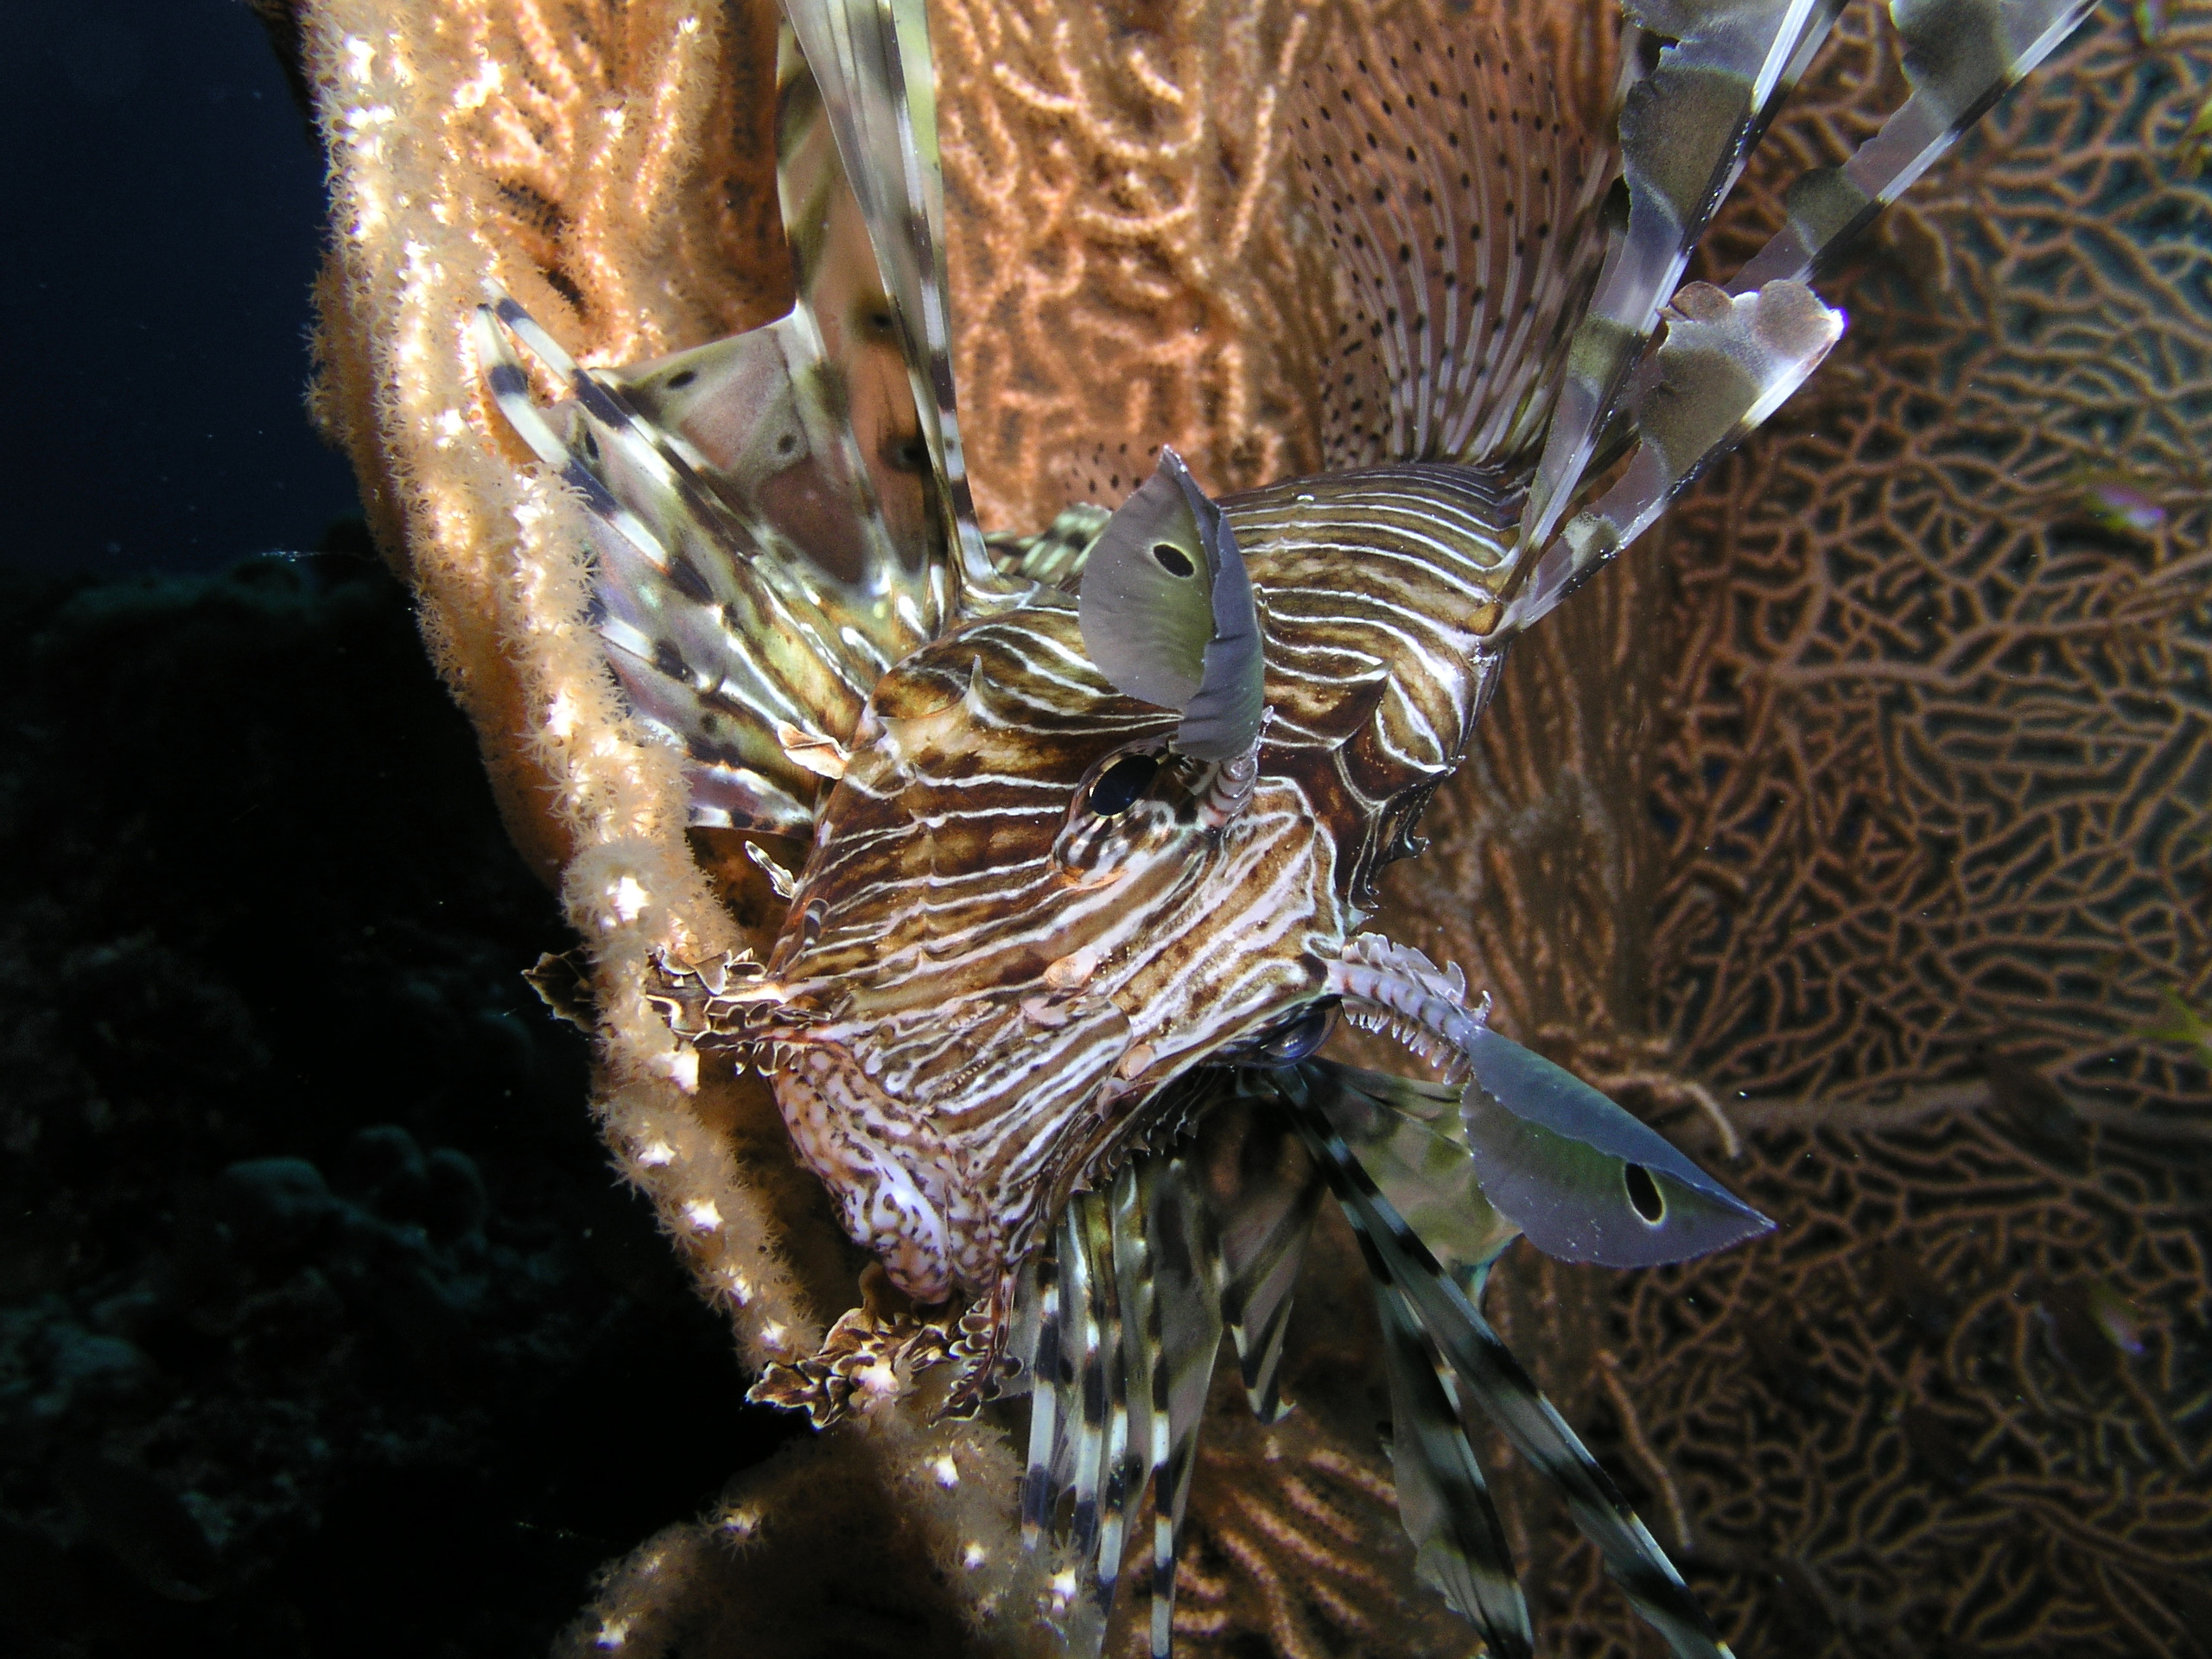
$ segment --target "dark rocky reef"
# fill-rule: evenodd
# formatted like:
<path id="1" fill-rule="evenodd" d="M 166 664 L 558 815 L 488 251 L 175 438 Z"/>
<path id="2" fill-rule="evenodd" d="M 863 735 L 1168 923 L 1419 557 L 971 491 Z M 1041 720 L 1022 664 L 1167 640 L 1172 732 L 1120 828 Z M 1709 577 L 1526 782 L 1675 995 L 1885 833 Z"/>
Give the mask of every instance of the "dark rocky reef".
<path id="1" fill-rule="evenodd" d="M 557 910 L 507 844 L 467 728 L 430 675 L 402 590 L 365 556 L 254 561 L 219 577 L 86 586 L 10 575 L 0 587 L 6 738 L 0 747 L 0 1649 L 48 1659 L 166 1651 L 267 1655 L 538 1652 L 571 1614 L 596 1566 L 776 1444 L 784 1426 L 741 1405 L 725 1326 L 695 1299 L 642 1201 L 618 1185 L 587 1116 L 584 1041 L 537 1003 L 520 972 L 565 937 Z"/>

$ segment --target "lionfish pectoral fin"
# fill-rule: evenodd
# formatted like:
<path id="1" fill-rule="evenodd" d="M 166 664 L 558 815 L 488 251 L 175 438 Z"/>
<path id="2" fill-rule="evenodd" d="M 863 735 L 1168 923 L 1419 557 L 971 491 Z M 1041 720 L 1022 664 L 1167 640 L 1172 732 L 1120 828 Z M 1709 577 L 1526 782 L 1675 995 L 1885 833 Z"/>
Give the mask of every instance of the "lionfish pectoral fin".
<path id="1" fill-rule="evenodd" d="M 1170 1652 L 1178 1546 L 1196 1465 L 1198 1434 L 1227 1322 L 1225 1305 L 1249 1322 L 1241 1334 L 1255 1408 L 1271 1412 L 1282 1323 L 1323 1181 L 1296 1124 L 1275 1107 L 1270 1073 L 1236 1073 L 1190 1145 L 1132 1156 L 1106 1192 L 1077 1195 L 1053 1231 L 1052 1244 L 1025 1273 L 1014 1319 L 1016 1348 L 1032 1379 L 1032 1414 L 1021 1514 L 1027 1546 L 1065 1545 L 1081 1593 L 1066 1618 L 1070 1651 L 1092 1654 L 1102 1639 L 1132 1520 L 1149 1485 L 1152 1504 L 1150 1646 L 1159 1659 Z"/>
<path id="2" fill-rule="evenodd" d="M 1522 515 L 1523 541 L 1534 548 L 1545 544 L 1583 481 L 1630 372 L 1644 350 L 1662 303 L 1674 293 L 1688 259 L 1796 75 L 1801 74 L 1840 8 L 1823 0 L 1758 0 L 1723 8 L 1681 4 L 1680 0 L 1637 0 L 1627 8 L 1626 26 L 1670 38 L 1649 73 L 1627 87 L 1620 118 L 1621 155 L 1629 203 L 1628 219 L 1609 251 L 1586 314 L 1573 335 L 1556 409 Z"/>
<path id="3" fill-rule="evenodd" d="M 1170 1649 L 1178 1545 L 1197 1460 L 1198 1437 L 1223 1336 L 1222 1288 L 1224 1274 L 1213 1219 L 1205 1204 L 1205 1190 L 1185 1153 L 1143 1160 L 1139 1176 L 1144 1185 L 1159 1340 L 1149 1367 L 1152 1484 L 1154 1520 L 1152 1559 L 1150 1644 L 1154 1659 L 1165 1659 Z"/>
<path id="4" fill-rule="evenodd" d="M 1732 293 L 1751 292 L 1775 281 L 1799 281 L 1816 274 L 1828 257 L 1913 184 L 1994 102 L 2060 46 L 2094 9 L 2094 0 L 1974 0 L 1953 6 L 1909 6 L 1892 0 L 1890 10 L 1904 44 L 1903 60 L 1911 95 L 1841 168 L 1815 169 L 1794 182 L 1787 194 L 1788 221 L 1729 284 Z"/>
<path id="5" fill-rule="evenodd" d="M 1061 1408 L 1070 1391 L 1072 1374 L 1065 1360 L 1063 1293 L 1056 1249 L 1047 1249 L 1026 1273 L 1020 1291 L 1016 1356 L 1029 1385 L 1031 1412 L 1027 1452 L 1020 1503 L 1020 1525 L 1025 1548 L 1036 1552 L 1055 1523 L 1058 1499 L 1065 1480 L 1066 1426 Z"/>
<path id="6" fill-rule="evenodd" d="M 1173 743 L 1177 751 L 1206 761 L 1227 762 L 1250 753 L 1264 725 L 1262 646 L 1255 597 L 1233 531 L 1220 508 L 1200 489 L 1175 451 L 1163 447 L 1156 470 L 1108 520 L 1088 551 L 1078 599 L 1078 616 L 1085 651 L 1110 683 L 1125 695 L 1183 714 Z"/>
<path id="7" fill-rule="evenodd" d="M 1537 1248 L 1560 1259 L 1627 1268 L 1681 1261 L 1764 1234 L 1774 1224 L 1731 1194 L 1664 1138 L 1572 1073 L 1489 1028 L 1485 1010 L 1466 1007 L 1463 975 L 1376 935 L 1353 939 L 1330 975 L 1352 1019 L 1422 1043 L 1472 1077 L 1464 1091 L 1309 1059 L 1299 1073 L 1316 1107 L 1361 1159 L 1397 1211 L 1462 1277 L 1484 1268 L 1517 1230 Z"/>
<path id="8" fill-rule="evenodd" d="M 1396 1210 L 1319 1106 L 1293 1090 L 1284 1096 L 1352 1224 L 1383 1295 L 1402 1298 L 1402 1307 L 1448 1368 L 1459 1402 L 1478 1407 L 1522 1456 L 1566 1497 L 1572 1521 L 1594 1545 L 1640 1617 L 1660 1632 L 1680 1659 L 1717 1659 L 1729 1651 L 1665 1554 L 1607 1477 L 1516 1362 L 1466 1295 Z M 1440 1428 L 1433 1399 L 1422 1409 L 1417 1398 L 1414 1421 L 1395 1437 L 1410 1442 L 1393 1454 L 1423 1458 L 1414 1474 L 1415 1541 L 1440 1570 L 1454 1570 L 1464 1562 L 1470 1576 L 1462 1591 L 1478 1610 L 1475 1617 L 1513 1640 L 1516 1597 L 1503 1590 L 1511 1580 L 1484 1513 L 1488 1499 L 1446 1484 L 1464 1472 Z M 1452 1491 L 1470 1512 L 1453 1520 L 1447 1535 L 1423 1506 L 1439 1491 Z M 1401 1381 L 1416 1380 L 1409 1345 L 1400 1342 Z"/>
<path id="9" fill-rule="evenodd" d="M 1569 520 L 1539 558 L 1521 567 L 1527 574 L 1510 603 L 1501 633 L 1523 629 L 1558 605 L 1581 581 L 1649 528 L 1678 494 L 1794 394 L 1840 337 L 1845 318 L 1799 282 L 1776 281 L 1754 292 L 1732 296 L 1706 283 L 1688 284 L 1676 294 L 1666 316 L 1666 337 L 1638 381 L 1629 410 L 1638 446 L 1622 477 L 1597 502 Z"/>
<path id="10" fill-rule="evenodd" d="M 962 581 L 988 589 L 1001 586 L 976 523 L 957 422 L 951 365 L 942 175 L 938 147 L 934 74 L 925 8 L 921 0 L 785 0 L 785 18 L 817 90 L 895 315 L 897 330 L 931 473 L 943 534 Z"/>
<path id="11" fill-rule="evenodd" d="M 1249 1111 L 1218 1114 L 1190 1155 L 1204 1164 L 1206 1191 L 1212 1195 L 1211 1224 L 1221 1263 L 1220 1314 L 1234 1340 L 1249 1404 L 1261 1421 L 1276 1421 L 1287 1409 L 1278 1382 L 1296 1282 L 1325 1183 L 1294 1130 L 1277 1115 Z M 1232 1093 L 1249 1102 L 1271 1096 L 1281 1084 L 1265 1070 L 1238 1073 Z"/>
<path id="12" fill-rule="evenodd" d="M 1047 1248 L 1022 1275 L 1012 1318 L 1019 1330 L 1014 1352 L 1030 1382 L 1031 1421 L 1020 1510 L 1024 1545 L 1033 1552 L 1065 1546 L 1071 1559 L 1075 1593 L 1061 1613 L 1068 1652 L 1096 1656 L 1103 1642 L 1126 1543 L 1129 1513 L 1141 1495 L 1152 1438 L 1152 1377 L 1155 1330 L 1137 1174 L 1125 1167 L 1110 1192 L 1080 1193 L 1070 1201 Z"/>
<path id="13" fill-rule="evenodd" d="M 1661 35 L 1688 29 L 1625 99 L 1621 135 L 1632 209 L 1570 356 L 1570 370 L 1522 520 L 1525 545 L 1544 549 L 1546 610 L 1578 576 L 1640 531 L 1700 467 L 1764 417 L 1757 414 L 1693 454 L 1678 448 L 1665 467 L 1621 486 L 1551 540 L 1582 484 L 1608 466 L 1630 436 L 1649 437 L 1655 403 L 1664 404 L 1668 372 L 1644 354 L 1662 298 L 1680 312 L 1697 285 L 1675 289 L 1689 251 L 1841 10 L 1836 0 L 1783 0 L 1712 14 L 1721 24 L 1704 34 L 1693 10 L 1668 0 L 1641 0 L 1632 10 Z M 1787 191 L 1788 222 L 1728 284 L 1730 296 L 1771 297 L 1799 308 L 1800 285 L 1925 171 L 1993 102 L 2056 48 L 2094 9 L 2092 0 L 1969 0 L 1935 6 L 1891 0 L 1890 16 L 1901 37 L 1910 97 L 1842 168 L 1812 169 Z M 1777 377 L 1769 409 L 1794 390 L 1802 375 Z M 1754 74 L 1750 51 L 1764 39 L 1765 49 Z M 1710 188 L 1695 189 L 1711 156 Z M 1522 607 L 1522 625 L 1541 610 Z"/>
<path id="14" fill-rule="evenodd" d="M 1467 1283 L 1485 1271 L 1522 1231 L 1487 1194 L 1461 1122 L 1463 1090 L 1457 1086 L 1425 1083 L 1322 1060 L 1309 1060 L 1283 1080 L 1286 1088 L 1298 1090 L 1340 1135 L 1386 1198 L 1448 1270 Z"/>
<path id="15" fill-rule="evenodd" d="M 1319 53 L 1287 99 L 1285 133 L 1356 314 L 1322 362 L 1322 451 L 1332 470 L 1414 461 L 1488 464 L 1513 461 L 1541 438 L 1566 346 L 1607 245 L 1602 219 L 1610 147 L 1564 108 L 1542 38 L 1508 6 L 1491 9 L 1489 33 L 1467 40 L 1463 6 L 1416 3 L 1351 11 L 1343 25 L 1350 35 Z"/>
<path id="16" fill-rule="evenodd" d="M 1453 1394 L 1451 1375 L 1413 1310 L 1371 1260 L 1391 1407 L 1391 1454 L 1401 1522 L 1415 1547 L 1417 1568 L 1481 1632 L 1491 1659 L 1525 1659 L 1534 1652 L 1534 1638 L 1511 1553 Z"/>

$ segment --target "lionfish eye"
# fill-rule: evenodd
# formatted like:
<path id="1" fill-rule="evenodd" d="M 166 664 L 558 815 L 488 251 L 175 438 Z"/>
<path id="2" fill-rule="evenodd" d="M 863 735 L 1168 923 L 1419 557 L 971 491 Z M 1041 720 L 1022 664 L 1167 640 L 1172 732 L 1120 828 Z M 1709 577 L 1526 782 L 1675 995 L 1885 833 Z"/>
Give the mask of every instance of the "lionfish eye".
<path id="1" fill-rule="evenodd" d="M 1188 556 L 1179 548 L 1164 542 L 1154 544 L 1151 551 L 1156 562 L 1171 575 L 1179 578 L 1187 578 L 1193 574 L 1195 567 Z"/>
<path id="2" fill-rule="evenodd" d="M 1086 800 L 1089 810 L 1098 817 L 1111 817 L 1126 811 L 1148 789 L 1160 766 L 1155 756 L 1140 753 L 1128 755 L 1115 762 L 1094 784 Z"/>
<path id="3" fill-rule="evenodd" d="M 1338 1004 L 1332 1000 L 1312 1005 L 1262 1035 L 1255 1044 L 1255 1057 L 1265 1065 L 1292 1065 L 1307 1058 L 1319 1049 L 1332 1031 L 1338 1014 Z"/>
<path id="4" fill-rule="evenodd" d="M 1666 1207 L 1664 1198 L 1649 1173 L 1644 1166 L 1631 1162 L 1624 1165 L 1624 1180 L 1630 1203 L 1641 1218 L 1647 1224 L 1656 1226 L 1664 1218 Z"/>

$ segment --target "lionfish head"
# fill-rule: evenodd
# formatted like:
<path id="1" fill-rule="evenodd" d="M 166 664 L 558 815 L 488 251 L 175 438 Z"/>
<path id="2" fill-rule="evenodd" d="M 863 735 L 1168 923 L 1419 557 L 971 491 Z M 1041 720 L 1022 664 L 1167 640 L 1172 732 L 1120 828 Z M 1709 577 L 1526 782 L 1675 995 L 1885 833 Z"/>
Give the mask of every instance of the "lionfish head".
<path id="1" fill-rule="evenodd" d="M 1302 1059 L 1328 1031 L 1327 969 L 1340 936 L 1332 891 L 1333 848 L 1288 783 L 1266 775 L 1256 611 L 1226 526 L 1171 453 L 1091 550 L 1082 601 L 1050 590 L 959 628 L 902 662 L 872 693 L 767 970 L 776 991 L 774 1086 L 802 1153 L 845 1205 L 847 1225 L 908 1293 L 925 1301 L 998 1285 L 1070 1195 L 1173 1120 L 1166 1086 L 1202 1062 Z"/>

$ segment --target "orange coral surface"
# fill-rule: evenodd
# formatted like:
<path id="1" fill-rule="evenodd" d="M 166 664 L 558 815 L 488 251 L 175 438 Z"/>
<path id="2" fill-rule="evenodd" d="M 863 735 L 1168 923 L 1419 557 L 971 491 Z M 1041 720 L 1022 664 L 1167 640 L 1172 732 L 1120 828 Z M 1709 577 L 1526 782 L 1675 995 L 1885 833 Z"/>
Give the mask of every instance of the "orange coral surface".
<path id="1" fill-rule="evenodd" d="M 1706 1266 L 1619 1279 L 1513 1259 L 1497 1311 L 1571 1419 L 1611 1424 L 1601 1442 L 1726 1625 L 1761 1651 L 2147 1651 L 2170 1642 L 2211 1521 L 2202 1406 L 2186 1392 L 2212 1329 L 2202 1242 L 2204 1057 L 2140 1037 L 2166 991 L 2202 1002 L 2207 977 L 2208 618 L 2212 542 L 2212 207 L 2178 151 L 2212 81 L 2212 4 L 2196 0 L 2153 43 L 2104 18 L 1935 173 L 1834 285 L 1854 328 L 1803 397 L 1685 504 L 1663 548 L 1640 548 L 1523 644 L 1466 769 L 1430 811 L 1431 856 L 1398 870 L 1396 934 L 1460 959 L 1498 995 L 1502 1021 L 1661 1117 L 1789 1224 L 1778 1239 Z M 674 761 L 628 719 L 583 622 L 585 541 L 574 503 L 534 473 L 487 407 L 466 327 L 487 279 L 505 286 L 589 363 L 629 362 L 772 319 L 788 301 L 770 170 L 773 14 L 641 0 L 312 0 L 302 17 L 338 199 L 319 406 L 355 457 L 384 545 L 414 584 L 431 650 L 474 720 L 518 841 L 561 886 L 591 957 L 601 1018 L 599 1102 L 614 1151 L 733 1321 L 747 1364 L 808 1351 L 855 1293 L 853 1259 L 755 1079 L 702 1077 L 636 992 L 648 953 L 734 946 L 767 917 L 762 891 L 688 845 Z M 1170 441 L 1220 490 L 1314 464 L 1313 376 L 1335 296 L 1282 165 L 1281 87 L 1342 22 L 1299 6 L 950 0 L 935 8 L 959 373 L 978 498 L 988 528 L 1036 529 L 1070 496 L 1117 499 L 1134 453 Z M 1010 1453 L 1000 1433 L 886 1411 L 752 1478 L 713 1518 L 674 1528 L 615 1571 L 575 1642 L 764 1653 L 852 1587 L 851 1548 L 865 1538 L 911 1652 L 1033 1641 L 1027 1619 L 969 1624 L 1018 1594 Z M 1192 1651 L 1427 1652 L 1450 1642 L 1414 1591 L 1373 1440 L 1355 1267 L 1339 1233 L 1309 1268 L 1302 1427 L 1211 1430 L 1179 1625 Z M 1896 74 L 1859 0 L 1802 107 L 1775 132 L 1726 245 L 1740 252 L 1790 172 L 1867 132 Z M 1580 1651 L 1638 1650 L 1621 1611 L 1538 1506 L 1517 1522 L 1543 1609 Z M 1562 0 L 1532 22 L 1584 87 L 1603 85 L 1609 16 Z M 2116 481 L 2162 510 L 2147 532 L 2097 510 Z"/>

